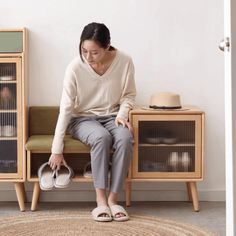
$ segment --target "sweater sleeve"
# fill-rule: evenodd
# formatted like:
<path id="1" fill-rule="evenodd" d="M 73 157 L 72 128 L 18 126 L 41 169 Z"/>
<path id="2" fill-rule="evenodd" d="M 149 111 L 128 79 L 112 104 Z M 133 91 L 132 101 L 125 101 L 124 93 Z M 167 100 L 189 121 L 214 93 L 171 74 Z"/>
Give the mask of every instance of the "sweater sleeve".
<path id="1" fill-rule="evenodd" d="M 120 117 L 126 120 L 128 120 L 128 117 L 129 111 L 133 108 L 135 103 L 136 89 L 134 77 L 134 66 L 132 60 L 131 61 L 129 65 L 127 74 L 123 90 L 122 95 L 120 101 L 120 107 L 118 112 L 117 117 Z"/>
<path id="2" fill-rule="evenodd" d="M 76 78 L 75 74 L 72 70 L 67 68 L 64 79 L 63 84 L 63 88 L 61 100 L 60 105 L 60 109 L 56 127 L 53 141 L 52 145 L 51 152 L 55 154 L 59 154 L 63 153 L 64 144 L 63 140 L 67 129 L 67 127 L 71 118 L 72 111 L 74 107 L 76 96 Z"/>

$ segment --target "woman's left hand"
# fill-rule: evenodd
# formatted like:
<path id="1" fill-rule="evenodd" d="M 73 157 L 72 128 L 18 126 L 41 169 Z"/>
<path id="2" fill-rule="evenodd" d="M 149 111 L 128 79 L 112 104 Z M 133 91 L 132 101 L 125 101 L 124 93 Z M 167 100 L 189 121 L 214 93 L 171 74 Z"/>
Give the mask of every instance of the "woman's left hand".
<path id="1" fill-rule="evenodd" d="M 116 117 L 115 122 L 116 126 L 119 126 L 120 123 L 123 127 L 127 127 L 132 134 L 133 136 L 133 129 L 130 123 L 124 119 L 119 117 Z"/>

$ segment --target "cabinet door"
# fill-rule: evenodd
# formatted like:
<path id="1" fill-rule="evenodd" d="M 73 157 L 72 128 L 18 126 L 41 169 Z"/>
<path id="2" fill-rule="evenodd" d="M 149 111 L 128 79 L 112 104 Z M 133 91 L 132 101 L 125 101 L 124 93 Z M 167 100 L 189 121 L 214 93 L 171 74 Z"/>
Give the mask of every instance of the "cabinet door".
<path id="1" fill-rule="evenodd" d="M 22 172 L 23 151 L 22 134 L 22 116 L 21 111 L 22 107 L 21 100 L 22 93 L 21 84 L 22 84 L 21 77 L 21 58 L 0 58 L 0 178 L 22 178 Z"/>
<path id="2" fill-rule="evenodd" d="M 154 179 L 158 178 L 163 179 L 191 179 L 202 178 L 202 117 L 200 113 L 199 115 L 133 115 L 132 117 L 134 129 L 134 140 L 135 138 L 133 163 L 132 174 L 132 178 L 143 178 Z"/>

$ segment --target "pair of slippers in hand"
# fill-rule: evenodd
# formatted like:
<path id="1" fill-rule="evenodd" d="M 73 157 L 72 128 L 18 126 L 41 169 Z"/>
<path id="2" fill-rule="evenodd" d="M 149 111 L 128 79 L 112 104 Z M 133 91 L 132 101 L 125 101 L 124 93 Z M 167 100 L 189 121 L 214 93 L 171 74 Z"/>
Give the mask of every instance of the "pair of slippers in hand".
<path id="1" fill-rule="evenodd" d="M 104 222 L 108 222 L 114 220 L 114 221 L 118 221 L 120 222 L 129 220 L 129 216 L 126 210 L 120 205 L 114 204 L 116 205 L 106 206 L 99 206 L 95 208 L 92 212 L 92 216 L 95 221 Z"/>
<path id="2" fill-rule="evenodd" d="M 38 170 L 39 184 L 41 189 L 44 190 L 52 190 L 54 187 L 59 188 L 65 188 L 69 186 L 71 179 L 74 175 L 74 173 L 72 169 L 67 165 L 65 161 L 64 160 L 63 164 L 59 170 L 52 170 L 48 162 L 42 164 Z"/>

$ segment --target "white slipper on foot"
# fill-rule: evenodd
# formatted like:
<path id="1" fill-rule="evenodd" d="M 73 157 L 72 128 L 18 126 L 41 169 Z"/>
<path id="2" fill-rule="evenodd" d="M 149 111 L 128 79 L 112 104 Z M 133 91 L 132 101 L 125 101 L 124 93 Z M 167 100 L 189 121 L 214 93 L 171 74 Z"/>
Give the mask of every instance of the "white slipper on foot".
<path id="1" fill-rule="evenodd" d="M 120 222 L 129 220 L 129 216 L 126 210 L 120 205 L 114 204 L 116 205 L 111 205 L 110 208 L 113 219 L 113 220 L 118 221 Z M 123 214 L 123 216 L 117 216 L 117 214 Z"/>
<path id="2" fill-rule="evenodd" d="M 112 218 L 110 208 L 107 206 L 99 206 L 94 209 L 93 208 L 92 215 L 93 219 L 96 221 L 103 222 L 107 222 L 112 221 Z M 101 216 L 105 214 L 107 216 Z"/>

